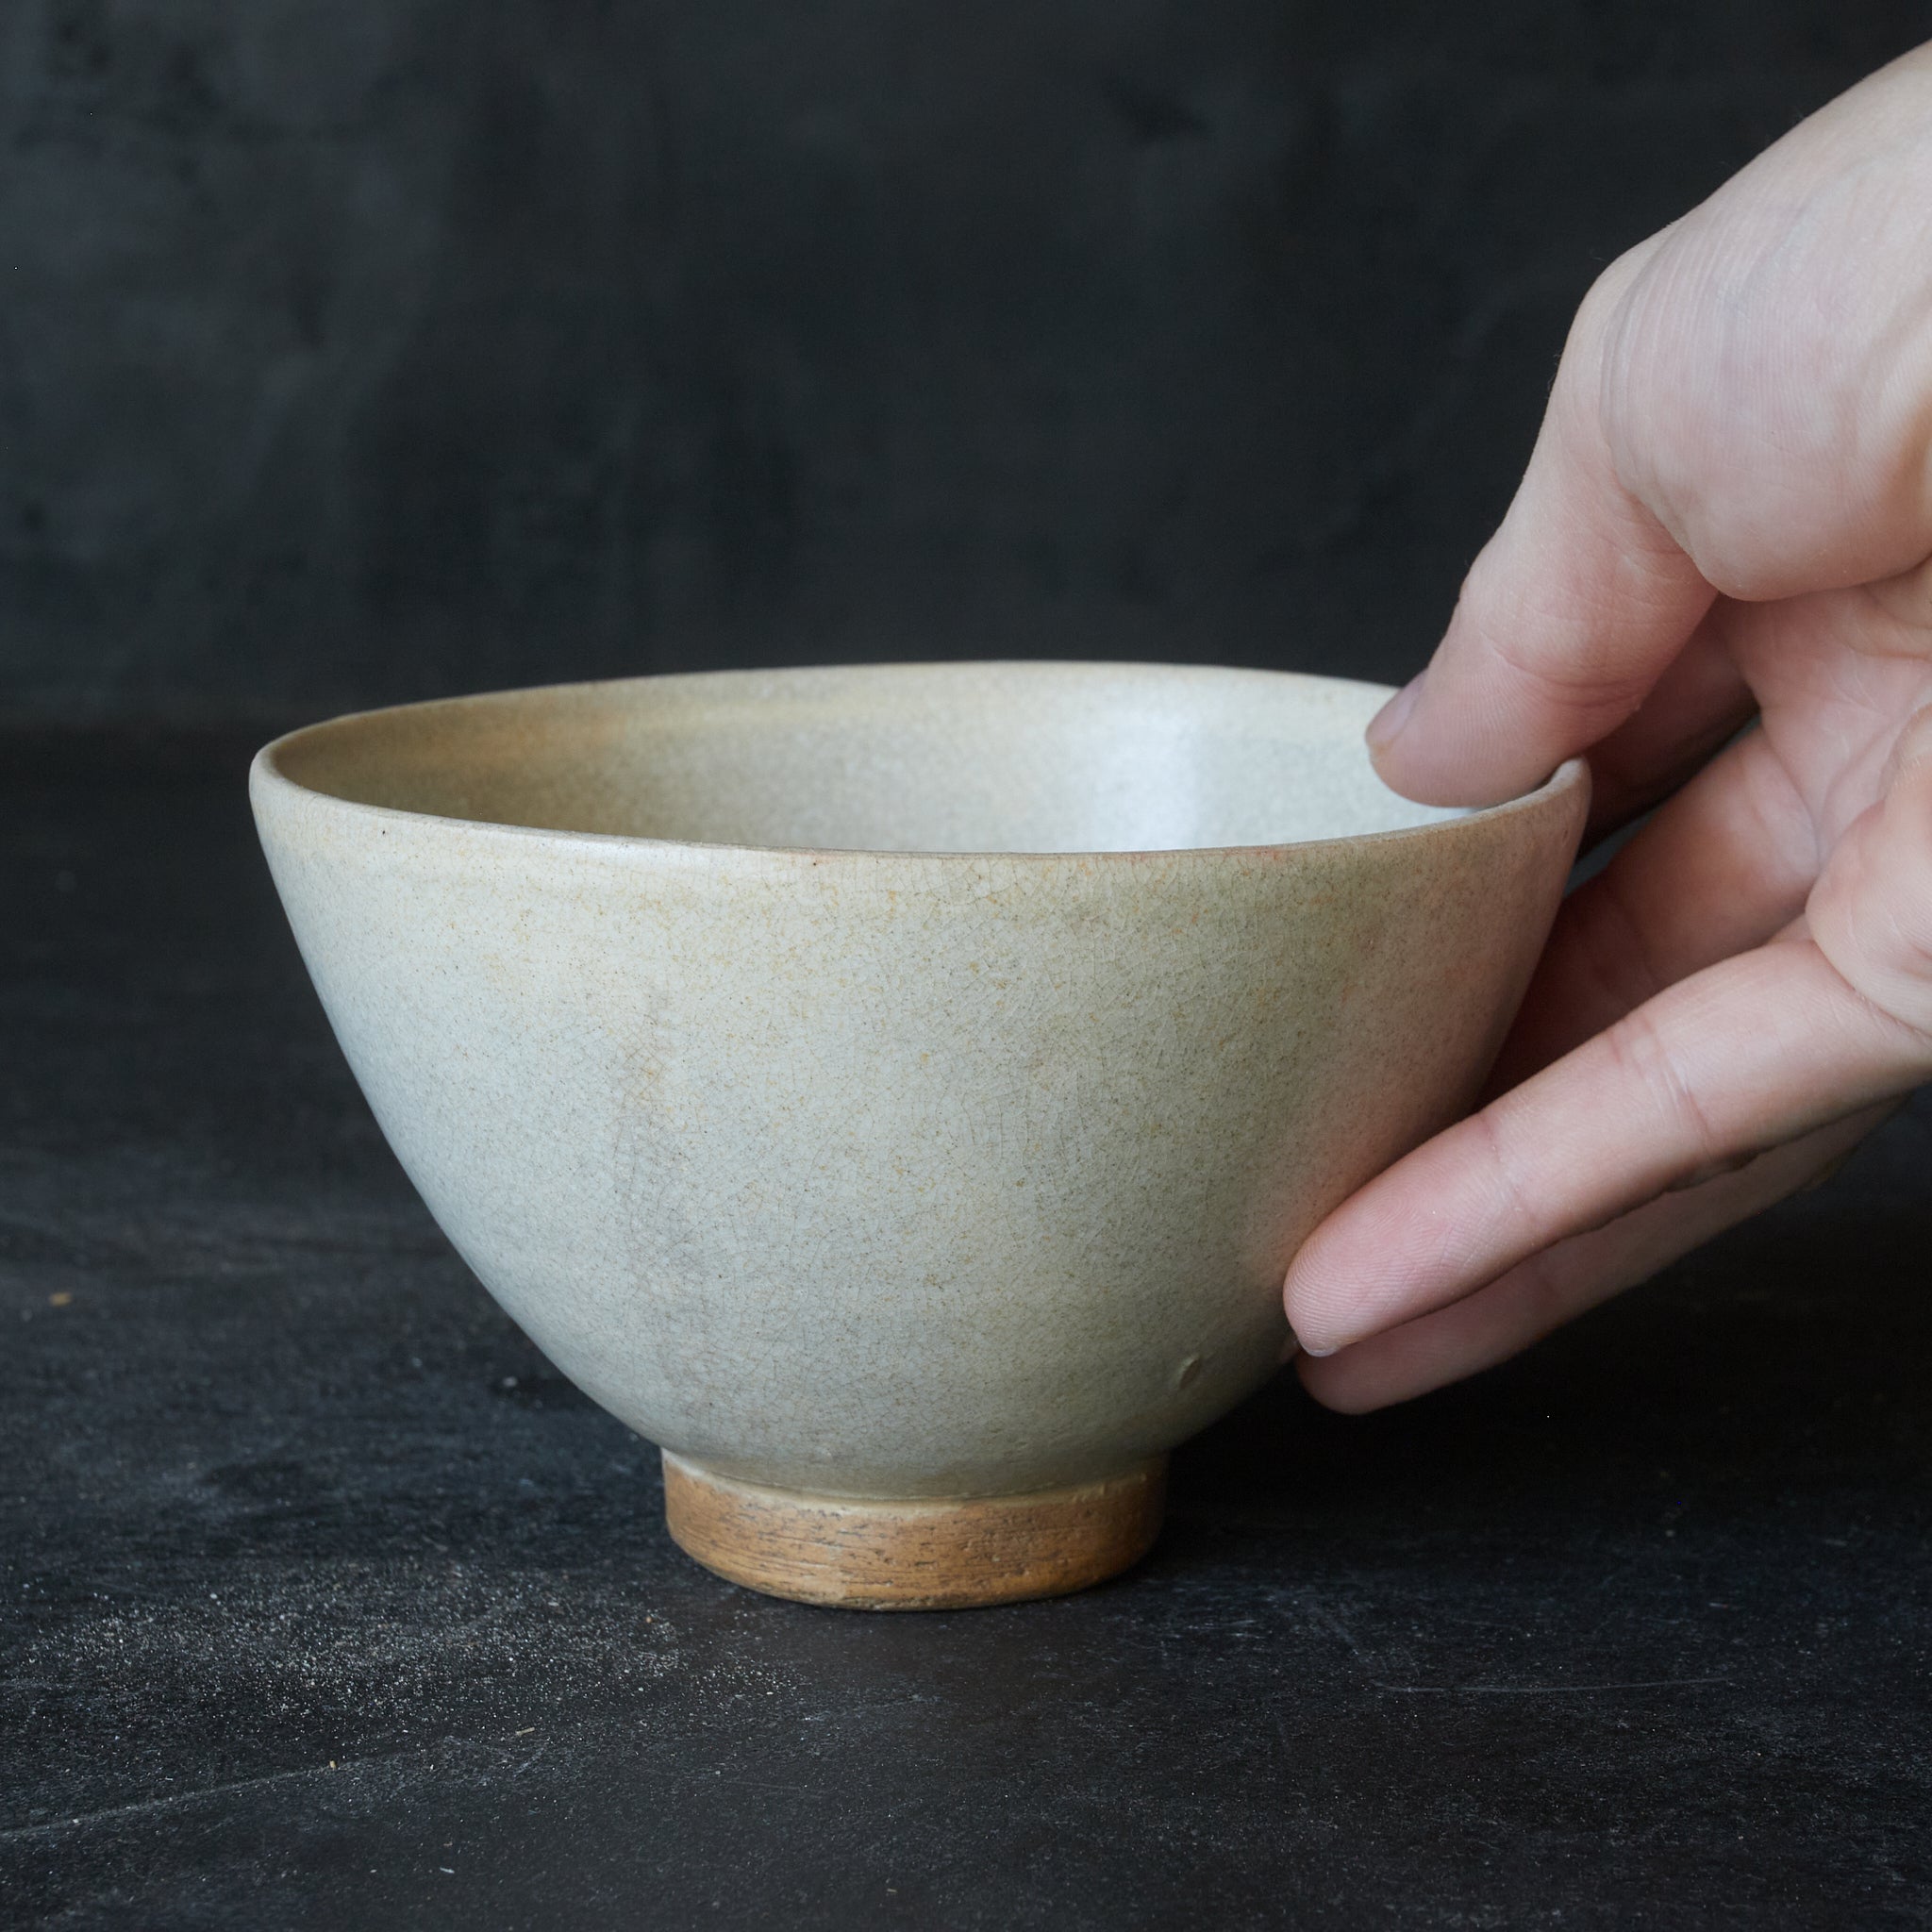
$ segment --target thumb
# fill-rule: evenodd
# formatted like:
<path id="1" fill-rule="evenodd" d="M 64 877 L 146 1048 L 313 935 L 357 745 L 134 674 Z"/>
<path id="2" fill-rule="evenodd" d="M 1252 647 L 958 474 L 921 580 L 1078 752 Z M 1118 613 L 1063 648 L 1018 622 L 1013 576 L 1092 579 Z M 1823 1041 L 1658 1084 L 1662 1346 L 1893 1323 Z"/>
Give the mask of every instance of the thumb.
<path id="1" fill-rule="evenodd" d="M 1425 673 L 1394 698 L 1369 728 L 1369 744 L 1383 779 L 1401 793 L 1433 804 L 1474 806 L 1496 803 L 1532 789 L 1567 758 L 1597 742 L 1631 716 L 1693 631 L 1716 593 L 1661 523 L 1621 481 L 1603 420 L 1604 365 L 1624 295 L 1664 238 L 1659 235 L 1618 260 L 1591 290 L 1573 326 L 1532 458 L 1505 521 L 1471 568 L 1446 635 Z"/>

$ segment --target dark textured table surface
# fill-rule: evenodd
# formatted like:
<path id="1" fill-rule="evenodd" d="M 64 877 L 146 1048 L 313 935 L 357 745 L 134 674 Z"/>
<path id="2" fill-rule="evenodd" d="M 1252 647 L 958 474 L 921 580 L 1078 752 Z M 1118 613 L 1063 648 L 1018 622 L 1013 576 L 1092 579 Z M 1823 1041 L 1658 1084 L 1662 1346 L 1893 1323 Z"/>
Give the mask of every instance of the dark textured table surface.
<path id="1" fill-rule="evenodd" d="M 1080 1598 L 989 1612 L 874 1619 L 769 1601 L 713 1580 L 667 1541 L 654 1451 L 563 1384 L 466 1274 L 386 1153 L 309 993 L 254 845 L 235 747 L 17 738 L 0 743 L 0 1922 L 67 1926 L 1016 1926 L 1915 1924 L 1932 1924 L 1932 1108 L 1908 1110 L 1839 1178 L 1488 1378 L 1392 1413 L 1349 1422 L 1314 1409 L 1287 1377 L 1178 1457 L 1169 1531 L 1138 1573 Z"/>

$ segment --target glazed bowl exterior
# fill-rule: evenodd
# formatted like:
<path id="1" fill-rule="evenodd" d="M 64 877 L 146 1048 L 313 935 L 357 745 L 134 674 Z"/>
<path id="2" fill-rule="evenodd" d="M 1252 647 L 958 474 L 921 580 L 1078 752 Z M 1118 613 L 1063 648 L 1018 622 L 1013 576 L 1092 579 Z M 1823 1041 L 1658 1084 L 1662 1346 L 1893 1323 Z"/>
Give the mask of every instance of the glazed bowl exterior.
<path id="1" fill-rule="evenodd" d="M 1131 1471 L 1202 1428 L 1275 1372 L 1287 1341 L 1279 1288 L 1297 1243 L 1352 1189 L 1468 1106 L 1522 994 L 1557 904 L 1588 802 L 1580 765 L 1514 804 L 1467 815 L 1426 811 L 1380 788 L 1359 745 L 1379 688 L 1277 674 L 1133 665 L 942 664 L 646 678 L 452 700 L 341 719 L 282 738 L 256 758 L 251 797 L 276 887 L 337 1036 L 395 1153 L 464 1260 L 563 1373 L 643 1436 L 721 1478 L 837 1498 L 954 1499 L 1033 1492 Z"/>

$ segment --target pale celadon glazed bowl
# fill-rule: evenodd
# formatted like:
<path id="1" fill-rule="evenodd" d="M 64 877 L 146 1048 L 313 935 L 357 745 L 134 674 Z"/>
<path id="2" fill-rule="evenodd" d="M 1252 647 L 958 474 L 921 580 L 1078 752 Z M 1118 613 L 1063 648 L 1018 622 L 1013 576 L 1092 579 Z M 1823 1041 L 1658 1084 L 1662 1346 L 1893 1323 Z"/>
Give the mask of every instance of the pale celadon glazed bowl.
<path id="1" fill-rule="evenodd" d="M 345 717 L 283 737 L 256 758 L 251 796 L 276 886 L 336 1034 L 392 1147 L 450 1240 L 497 1300 L 574 1382 L 664 1451 L 671 1526 L 686 1548 L 725 1576 L 807 1600 L 889 1607 L 982 1603 L 1078 1588 L 1134 1560 L 1158 1530 L 1164 1456 L 1274 1374 L 1287 1341 L 1279 1285 L 1299 1241 L 1350 1191 L 1470 1105 L 1544 941 L 1583 825 L 1589 778 L 1573 763 L 1527 798 L 1469 814 L 1413 806 L 1379 784 L 1361 743 L 1381 688 L 1284 674 L 1141 665 L 991 663 L 722 673 L 503 692 Z"/>

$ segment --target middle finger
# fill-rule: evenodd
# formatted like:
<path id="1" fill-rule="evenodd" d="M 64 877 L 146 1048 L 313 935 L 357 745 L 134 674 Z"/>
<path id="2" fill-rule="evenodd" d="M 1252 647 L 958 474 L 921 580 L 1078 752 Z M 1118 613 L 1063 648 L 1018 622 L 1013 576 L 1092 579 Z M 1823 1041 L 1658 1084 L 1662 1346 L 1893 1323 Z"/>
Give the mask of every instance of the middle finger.
<path id="1" fill-rule="evenodd" d="M 1761 730 L 1732 744 L 1668 802 L 1600 874 L 1574 891 L 1564 903 L 1525 999 L 1489 1083 L 1491 1092 L 1505 1091 L 1685 976 L 1767 941 L 1799 914 L 1823 864 L 1811 813 Z"/>

